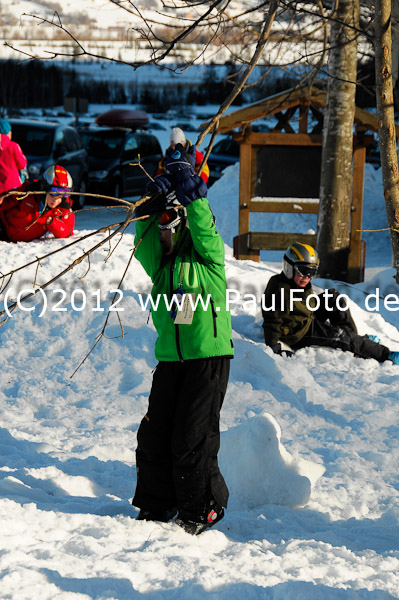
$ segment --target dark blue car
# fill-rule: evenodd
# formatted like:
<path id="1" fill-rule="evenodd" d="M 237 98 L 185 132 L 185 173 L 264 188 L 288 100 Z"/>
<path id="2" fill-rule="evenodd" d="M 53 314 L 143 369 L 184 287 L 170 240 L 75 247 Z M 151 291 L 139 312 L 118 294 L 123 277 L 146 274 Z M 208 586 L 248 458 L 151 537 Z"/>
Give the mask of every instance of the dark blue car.
<path id="1" fill-rule="evenodd" d="M 127 128 L 93 126 L 80 128 L 79 132 L 84 146 L 87 151 L 89 168 L 89 191 L 96 194 L 120 198 L 125 197 L 140 196 L 145 193 L 146 185 L 149 180 L 146 172 L 152 177 L 155 173 L 162 156 L 162 150 L 158 140 L 155 136 L 144 131 L 133 131 Z M 137 165 L 139 157 L 144 170 Z"/>
<path id="2" fill-rule="evenodd" d="M 216 181 L 222 176 L 223 170 L 227 167 L 240 161 L 240 147 L 238 142 L 229 137 L 221 140 L 214 145 L 207 161 L 210 171 L 208 186 L 212 185 Z"/>

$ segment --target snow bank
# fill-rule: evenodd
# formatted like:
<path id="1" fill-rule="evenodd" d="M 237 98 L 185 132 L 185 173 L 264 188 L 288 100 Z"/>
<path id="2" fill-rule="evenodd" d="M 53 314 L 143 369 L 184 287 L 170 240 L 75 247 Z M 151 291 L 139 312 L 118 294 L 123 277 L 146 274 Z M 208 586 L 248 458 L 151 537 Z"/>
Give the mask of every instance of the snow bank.
<path id="1" fill-rule="evenodd" d="M 251 418 L 243 423 L 224 432 L 221 437 L 220 463 L 222 472 L 229 483 L 232 499 L 238 499 L 242 509 L 271 504 L 285 505 L 291 507 L 297 507 L 305 505 L 309 501 L 311 493 L 311 483 L 315 483 L 325 470 L 323 466 L 298 457 L 294 458 L 284 447 L 281 442 L 281 430 L 276 420 L 271 414 L 264 413 L 259 416 Z"/>
<path id="2" fill-rule="evenodd" d="M 228 600 L 235 598 L 257 600 L 393 600 L 399 598 L 399 493 L 398 486 L 399 434 L 398 416 L 399 368 L 389 362 L 382 364 L 328 348 L 302 349 L 289 359 L 274 355 L 263 343 L 259 305 L 247 308 L 239 301 L 231 307 L 235 356 L 221 418 L 221 466 L 232 495 L 225 517 L 215 528 L 194 539 L 172 523 L 137 522 L 131 502 L 136 480 L 135 455 L 137 429 L 146 410 L 155 362 L 153 351 L 156 335 L 147 311 L 140 310 L 137 293 L 149 291 L 150 281 L 137 261 L 133 260 L 125 279 L 120 315 L 125 333 L 123 339 L 116 314 L 110 321 L 106 334 L 71 380 L 71 375 L 89 351 L 102 329 L 112 295 L 131 255 L 133 239 L 130 229 L 109 255 L 109 247 L 99 249 L 88 264 L 83 262 L 53 285 L 66 293 L 61 312 L 55 312 L 50 302 L 45 316 L 16 310 L 0 330 L 0 508 L 2 519 L 0 542 L 1 599 L 8 600 L 137 600 L 144 596 L 150 600 Z M 281 252 L 275 265 L 233 260 L 231 242 L 237 232 L 238 172 L 233 166 L 208 193 L 219 229 L 227 244 L 226 276 L 233 289 L 260 294 L 270 276 L 281 268 Z M 390 348 L 399 349 L 398 311 L 369 312 L 364 305 L 365 294 L 378 284 L 382 303 L 385 294 L 398 291 L 393 285 L 389 243 L 378 244 L 380 233 L 371 233 L 366 258 L 374 268 L 365 284 L 342 285 L 342 292 L 348 294 L 359 331 L 377 334 Z M 41 261 L 40 268 L 16 273 L 9 287 L 17 291 L 49 280 L 87 249 L 89 240 Z M 66 244 L 69 240 L 44 239 L 34 243 L 0 244 L 3 274 Z M 364 221 L 385 227 L 378 173 L 371 172 Z M 102 209 L 77 214 L 76 238 L 122 218 Z M 87 306 L 81 311 L 73 310 L 71 297 L 78 287 L 86 294 Z M 96 292 L 100 292 L 102 312 L 98 312 Z M 340 283 L 317 280 L 319 287 Z M 89 244 L 99 242 L 100 233 Z M 54 290 L 48 289 L 49 302 Z"/>

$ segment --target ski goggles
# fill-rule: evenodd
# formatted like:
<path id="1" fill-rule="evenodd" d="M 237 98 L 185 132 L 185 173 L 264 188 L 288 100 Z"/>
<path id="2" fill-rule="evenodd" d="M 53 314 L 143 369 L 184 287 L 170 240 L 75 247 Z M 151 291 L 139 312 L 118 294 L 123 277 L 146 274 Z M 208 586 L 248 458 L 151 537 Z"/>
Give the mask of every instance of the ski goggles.
<path id="1" fill-rule="evenodd" d="M 316 276 L 318 269 L 317 265 L 296 264 L 295 263 L 294 268 L 297 274 L 303 277 L 307 277 L 311 278 Z"/>
<path id="2" fill-rule="evenodd" d="M 53 196 L 65 195 L 70 193 L 70 189 L 63 187 L 58 187 L 52 186 L 49 191 L 48 193 Z"/>
<path id="3" fill-rule="evenodd" d="M 176 228 L 181 221 L 181 216 L 177 210 L 169 210 L 161 214 L 160 222 L 158 226 L 160 230 L 167 230 Z"/>

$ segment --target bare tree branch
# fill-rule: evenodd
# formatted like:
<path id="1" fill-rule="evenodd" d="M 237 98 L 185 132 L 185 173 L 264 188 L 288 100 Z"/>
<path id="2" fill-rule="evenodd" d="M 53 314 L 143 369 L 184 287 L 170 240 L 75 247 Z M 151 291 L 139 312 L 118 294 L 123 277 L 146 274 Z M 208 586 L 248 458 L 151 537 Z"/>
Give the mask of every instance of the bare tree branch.
<path id="1" fill-rule="evenodd" d="M 104 323 L 103 327 L 100 333 L 97 337 L 95 343 L 88 353 L 75 370 L 70 377 L 71 379 L 84 363 L 93 351 L 103 337 L 105 337 L 105 332 L 110 314 L 109 311 Z M 150 228 L 151 222 L 144 231 L 134 247 L 124 272 L 118 285 L 117 290 L 120 290 L 124 279 L 130 266 L 136 251 L 144 237 Z M 116 298 L 118 292 L 116 291 L 111 302 L 111 306 L 113 304 Z M 119 320 L 122 332 L 122 337 L 124 337 L 124 334 L 122 325 L 118 315 Z"/>
<path id="2" fill-rule="evenodd" d="M 239 80 L 236 84 L 226 100 L 222 104 L 217 112 L 200 134 L 197 140 L 197 147 L 201 144 L 205 136 L 214 126 L 219 120 L 220 116 L 224 113 L 241 91 L 250 74 L 256 65 L 268 39 L 273 21 L 277 10 L 278 4 L 277 0 L 272 0 L 269 6 L 269 10 L 265 18 L 264 24 L 253 57 Z"/>

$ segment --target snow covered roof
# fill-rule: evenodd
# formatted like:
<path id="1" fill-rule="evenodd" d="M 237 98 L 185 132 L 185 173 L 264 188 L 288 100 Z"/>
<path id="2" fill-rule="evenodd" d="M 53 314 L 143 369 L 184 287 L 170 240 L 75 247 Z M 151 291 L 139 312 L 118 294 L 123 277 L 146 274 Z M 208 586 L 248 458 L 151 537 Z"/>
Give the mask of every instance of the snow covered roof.
<path id="1" fill-rule="evenodd" d="M 324 109 L 326 102 L 326 91 L 315 88 L 300 87 L 298 88 L 292 88 L 268 97 L 257 102 L 244 107 L 221 117 L 219 123 L 218 129 L 219 133 L 225 133 L 256 120 L 269 116 L 302 104 L 306 104 L 320 109 Z M 378 121 L 376 115 L 356 106 L 355 111 L 355 124 L 362 125 L 367 129 L 376 132 L 378 131 Z M 399 133 L 399 127 L 396 126 L 397 136 Z M 205 127 L 207 123 L 203 123 L 200 127 Z"/>

